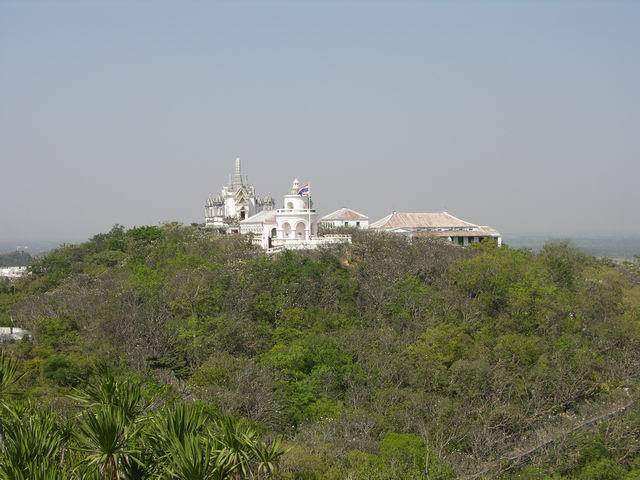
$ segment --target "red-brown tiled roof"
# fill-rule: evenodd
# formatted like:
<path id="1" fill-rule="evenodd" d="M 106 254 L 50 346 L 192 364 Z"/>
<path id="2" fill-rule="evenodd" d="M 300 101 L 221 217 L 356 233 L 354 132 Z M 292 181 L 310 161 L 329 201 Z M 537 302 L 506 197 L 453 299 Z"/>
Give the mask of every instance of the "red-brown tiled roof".
<path id="1" fill-rule="evenodd" d="M 446 228 L 477 227 L 477 225 L 461 220 L 446 212 L 428 213 L 411 213 L 395 212 L 370 225 L 370 228 L 388 230 L 397 229 Z"/>
<path id="2" fill-rule="evenodd" d="M 368 220 L 369 218 L 365 215 L 348 208 L 342 208 L 325 216 L 320 221 L 349 221 Z"/>

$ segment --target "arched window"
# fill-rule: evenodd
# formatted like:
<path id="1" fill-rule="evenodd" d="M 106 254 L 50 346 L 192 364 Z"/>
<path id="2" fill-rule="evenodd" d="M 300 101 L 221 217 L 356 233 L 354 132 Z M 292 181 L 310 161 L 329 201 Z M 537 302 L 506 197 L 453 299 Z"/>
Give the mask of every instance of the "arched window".
<path id="1" fill-rule="evenodd" d="M 294 209 L 294 206 L 292 202 L 288 202 L 287 205 L 286 209 L 287 208 L 288 209 L 292 209 L 290 210 Z"/>
<path id="2" fill-rule="evenodd" d="M 271 229 L 270 237 L 272 238 L 276 238 L 277 233 L 277 229 L 275 227 Z"/>
<path id="3" fill-rule="evenodd" d="M 289 238 L 291 230 L 291 227 L 289 223 L 287 222 L 285 222 L 282 227 L 283 233 L 283 237 L 285 238 Z"/>
<path id="4" fill-rule="evenodd" d="M 304 222 L 299 222 L 296 226 L 296 238 L 300 239 L 304 239 L 305 237 L 305 229 L 306 227 Z"/>

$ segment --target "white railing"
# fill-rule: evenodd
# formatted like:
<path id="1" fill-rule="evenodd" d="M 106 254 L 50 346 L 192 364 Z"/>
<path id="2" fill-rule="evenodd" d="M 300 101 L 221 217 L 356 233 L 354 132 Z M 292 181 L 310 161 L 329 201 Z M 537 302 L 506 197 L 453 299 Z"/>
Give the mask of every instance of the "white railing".
<path id="1" fill-rule="evenodd" d="M 351 243 L 351 235 L 332 235 L 330 236 L 313 236 L 309 239 L 303 238 L 290 238 L 280 239 L 276 238 L 271 240 L 271 244 L 272 248 L 303 249 L 314 249 L 320 246 L 324 245 L 346 243 Z"/>
<path id="2" fill-rule="evenodd" d="M 316 209 L 290 209 L 284 208 L 282 209 L 277 209 L 276 212 L 279 213 L 303 213 L 307 214 L 309 213 L 313 214 L 316 213 Z"/>

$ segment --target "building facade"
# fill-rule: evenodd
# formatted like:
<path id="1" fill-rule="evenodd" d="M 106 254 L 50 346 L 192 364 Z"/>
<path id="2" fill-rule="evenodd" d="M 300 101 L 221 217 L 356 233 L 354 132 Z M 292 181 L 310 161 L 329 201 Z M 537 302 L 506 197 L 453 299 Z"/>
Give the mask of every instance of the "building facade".
<path id="1" fill-rule="evenodd" d="M 323 217 L 320 221 L 321 225 L 325 227 L 332 227 L 336 228 L 341 227 L 368 229 L 369 227 L 369 217 L 363 214 L 348 208 L 344 207 Z"/>
<path id="2" fill-rule="evenodd" d="M 352 238 L 348 235 L 328 235 L 322 236 L 318 235 L 318 215 L 309 196 L 300 195 L 301 186 L 297 178 L 293 183 L 291 189 L 283 198 L 283 207 L 275 210 L 266 210 L 239 222 L 240 233 L 253 235 L 254 242 L 268 250 L 291 249 L 313 249 L 325 245 L 349 242 Z"/>
<path id="3" fill-rule="evenodd" d="M 502 242 L 501 234 L 491 227 L 478 225 L 460 219 L 446 212 L 426 213 L 410 213 L 394 212 L 371 224 L 366 215 L 348 208 L 342 208 L 319 219 L 311 199 L 308 185 L 301 186 L 298 180 L 294 180 L 290 191 L 283 196 L 282 208 L 275 209 L 275 200 L 270 196 L 258 197 L 247 176 L 242 174 L 240 159 L 235 160 L 235 171 L 219 194 L 209 196 L 205 206 L 205 225 L 228 233 L 251 234 L 254 242 L 269 251 L 284 249 L 311 249 L 324 245 L 351 242 L 351 235 L 318 235 L 318 225 L 331 228 L 346 227 L 375 230 L 406 235 L 410 237 L 442 237 L 457 245 L 465 246 L 491 238 L 500 246 Z"/>
<path id="4" fill-rule="evenodd" d="M 229 183 L 222 187 L 220 194 L 209 196 L 205 205 L 205 225 L 211 227 L 222 229 L 231 233 L 239 231 L 239 222 L 264 210 L 273 210 L 275 203 L 272 196 L 258 197 L 253 186 L 248 182 L 248 177 L 242 174 L 240 158 L 235 160 L 235 173 L 229 177 Z"/>

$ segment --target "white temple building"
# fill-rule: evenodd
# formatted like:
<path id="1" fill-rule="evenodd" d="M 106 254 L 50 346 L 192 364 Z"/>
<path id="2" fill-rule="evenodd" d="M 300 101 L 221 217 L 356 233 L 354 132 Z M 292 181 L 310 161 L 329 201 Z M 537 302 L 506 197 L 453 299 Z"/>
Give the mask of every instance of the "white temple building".
<path id="1" fill-rule="evenodd" d="M 297 179 L 293 181 L 291 190 L 283 197 L 283 207 L 275 210 L 264 210 L 240 222 L 240 233 L 253 235 L 255 243 L 268 250 L 293 249 L 313 249 L 325 245 L 350 242 L 352 238 L 348 235 L 328 235 L 322 236 L 318 235 L 318 215 L 309 196 L 304 194 L 303 191 L 308 191 L 308 186 L 301 186 Z"/>
<path id="2" fill-rule="evenodd" d="M 210 195 L 205 205 L 205 226 L 222 229 L 230 233 L 239 233 L 238 223 L 243 220 L 252 216 L 259 212 L 274 209 L 274 201 L 271 196 L 259 197 L 255 194 L 255 189 L 249 182 L 247 176 L 242 175 L 240 157 L 235 160 L 235 174 L 229 177 L 229 183 L 222 187 L 220 195 Z"/>
<path id="3" fill-rule="evenodd" d="M 318 223 L 325 227 L 347 227 L 374 230 L 405 235 L 409 237 L 441 237 L 457 245 L 465 246 L 492 238 L 500 246 L 502 242 L 501 234 L 491 227 L 478 225 L 460 219 L 446 212 L 426 213 L 408 213 L 394 212 L 375 222 L 369 224 L 369 216 L 348 208 L 342 208 L 319 219 L 310 196 L 309 185 L 303 185 L 296 179 L 288 193 L 284 195 L 282 208 L 275 209 L 275 200 L 270 196 L 258 197 L 247 176 L 242 174 L 240 159 L 235 160 L 235 173 L 229 177 L 228 185 L 222 187 L 220 195 L 210 195 L 205 206 L 205 225 L 229 234 L 237 233 L 253 235 L 252 241 L 268 251 L 276 251 L 284 249 L 313 249 L 324 245 L 351 242 L 351 235 L 318 235 Z"/>

